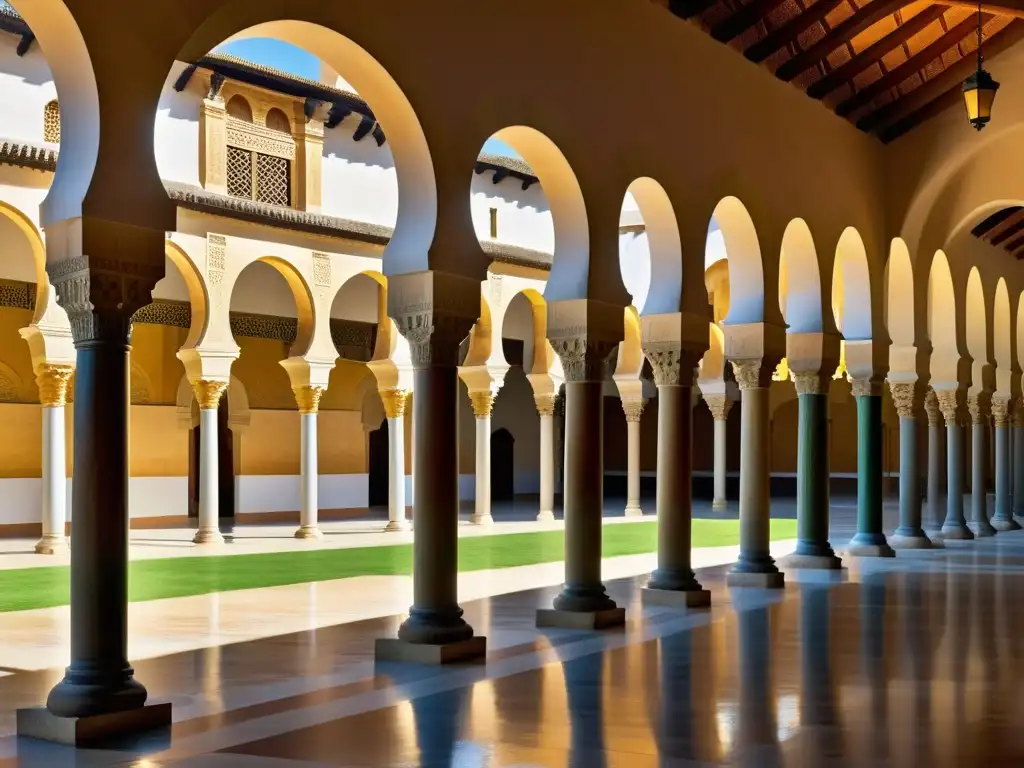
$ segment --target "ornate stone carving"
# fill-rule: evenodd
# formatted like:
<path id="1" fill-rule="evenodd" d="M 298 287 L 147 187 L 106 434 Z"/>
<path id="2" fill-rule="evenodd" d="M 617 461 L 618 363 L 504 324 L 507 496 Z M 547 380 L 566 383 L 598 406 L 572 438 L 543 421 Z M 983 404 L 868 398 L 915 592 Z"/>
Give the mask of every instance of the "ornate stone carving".
<path id="1" fill-rule="evenodd" d="M 293 387 L 293 391 L 298 407 L 300 414 L 317 414 L 319 407 L 319 403 L 323 394 L 326 390 L 326 386 L 306 385 L 308 386 Z"/>
<path id="2" fill-rule="evenodd" d="M 850 378 L 852 393 L 855 397 L 868 396 L 881 396 L 882 392 L 883 379 L 873 375 L 871 376 Z"/>
<path id="3" fill-rule="evenodd" d="M 561 360 L 566 382 L 601 382 L 605 377 L 609 355 L 617 348 L 617 343 L 597 340 L 590 340 L 583 337 L 577 337 L 551 341 L 554 350 Z"/>
<path id="4" fill-rule="evenodd" d="M 68 387 L 74 372 L 73 366 L 68 365 L 44 363 L 35 374 L 39 390 L 41 404 L 45 407 L 63 407 L 67 404 Z"/>
<path id="5" fill-rule="evenodd" d="M 761 358 L 754 359 L 732 360 L 731 363 L 734 375 L 740 390 L 763 388 L 768 387 L 771 377 L 764 374 Z"/>
<path id="6" fill-rule="evenodd" d="M 806 371 L 797 372 L 793 371 L 791 375 L 796 392 L 800 395 L 811 394 L 815 395 L 828 393 L 828 385 L 831 377 L 824 376 L 819 372 L 804 372 Z"/>
<path id="7" fill-rule="evenodd" d="M 35 310 L 35 284 L 11 280 L 0 280 L 0 307 L 6 307 L 30 310 Z"/>
<path id="8" fill-rule="evenodd" d="M 645 406 L 645 402 L 642 398 L 638 400 L 622 400 L 622 406 L 627 422 L 637 422 L 641 421 L 643 411 Z"/>
<path id="9" fill-rule="evenodd" d="M 456 366 L 458 362 L 459 348 L 461 343 L 467 336 L 475 321 L 467 318 L 438 313 L 428 310 L 414 313 L 405 313 L 394 318 L 399 331 L 408 341 L 410 345 L 413 367 L 422 368 L 434 365 L 445 366 Z"/>
<path id="10" fill-rule="evenodd" d="M 947 427 L 957 426 L 957 420 L 960 402 L 959 394 L 959 390 L 941 390 L 935 392 L 940 411 L 942 412 Z"/>
<path id="11" fill-rule="evenodd" d="M 997 397 L 992 399 L 991 406 L 991 411 L 995 427 L 1000 428 L 1007 428 L 1010 424 L 1010 399 L 1002 397 Z"/>
<path id="12" fill-rule="evenodd" d="M 927 415 L 929 426 L 938 426 L 942 424 L 942 415 L 937 397 L 935 391 L 929 389 L 926 394 L 924 404 Z"/>
<path id="13" fill-rule="evenodd" d="M 696 371 L 696 365 L 691 355 L 679 346 L 672 344 L 653 344 L 643 346 L 643 353 L 651 365 L 657 386 L 692 386 Z"/>
<path id="14" fill-rule="evenodd" d="M 724 394 L 717 395 L 705 395 L 704 398 L 712 414 L 714 421 L 726 421 L 734 403 Z"/>
<path id="15" fill-rule="evenodd" d="M 982 391 L 977 394 L 968 396 L 967 407 L 973 425 L 979 425 L 987 423 L 990 397 L 989 393 Z"/>
<path id="16" fill-rule="evenodd" d="M 295 160 L 295 142 L 291 135 L 283 132 L 227 116 L 225 120 L 226 130 L 226 144 L 238 148 L 289 160 Z"/>
<path id="17" fill-rule="evenodd" d="M 201 410 L 216 410 L 219 406 L 221 398 L 228 386 L 228 382 L 200 379 L 192 382 L 194 392 Z"/>
<path id="18" fill-rule="evenodd" d="M 476 391 L 470 393 L 470 397 L 473 411 L 476 418 L 489 418 L 492 413 L 494 398 L 494 394 L 489 391 Z"/>
<path id="19" fill-rule="evenodd" d="M 890 381 L 890 390 L 895 407 L 900 418 L 915 418 L 916 382 L 896 382 Z"/>
<path id="20" fill-rule="evenodd" d="M 207 275 L 210 285 L 211 301 L 214 307 L 220 307 L 222 303 L 222 286 L 224 273 L 226 266 L 226 253 L 227 241 L 225 236 L 216 234 L 207 234 Z"/>
<path id="21" fill-rule="evenodd" d="M 555 408 L 556 395 L 552 394 L 543 394 L 541 395 L 535 395 L 534 399 L 539 416 L 553 416 Z"/>
<path id="22" fill-rule="evenodd" d="M 312 256 L 313 268 L 313 278 L 315 287 L 330 287 L 332 279 L 332 269 L 330 255 L 323 253 L 313 252 Z"/>
<path id="23" fill-rule="evenodd" d="M 403 418 L 405 413 L 407 402 L 409 395 L 408 391 L 396 389 L 385 390 L 380 392 L 380 396 L 383 403 L 386 415 L 388 419 Z"/>

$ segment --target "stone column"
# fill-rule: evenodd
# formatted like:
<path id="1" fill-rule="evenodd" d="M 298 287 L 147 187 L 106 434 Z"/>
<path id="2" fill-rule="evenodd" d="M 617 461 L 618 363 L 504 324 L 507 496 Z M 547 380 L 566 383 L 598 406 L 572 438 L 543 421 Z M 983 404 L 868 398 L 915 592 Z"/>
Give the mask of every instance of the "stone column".
<path id="1" fill-rule="evenodd" d="M 987 504 L 986 462 L 988 450 L 987 424 L 989 415 L 989 394 L 985 392 L 968 396 L 968 411 L 971 417 L 972 431 L 972 456 L 971 519 L 970 527 L 976 538 L 995 535 L 996 531 L 988 519 Z"/>
<path id="2" fill-rule="evenodd" d="M 725 393 L 720 395 L 705 395 L 704 398 L 712 414 L 714 427 L 713 466 L 713 497 L 712 508 L 719 511 L 727 509 L 727 419 L 732 406 L 732 402 Z"/>
<path id="3" fill-rule="evenodd" d="M 490 391 L 470 392 L 476 427 L 475 488 L 475 507 L 470 522 L 479 525 L 489 525 L 493 523 L 491 512 L 491 418 L 494 396 Z"/>
<path id="4" fill-rule="evenodd" d="M 641 400 L 623 400 L 622 405 L 627 424 L 627 500 L 625 510 L 625 517 L 642 516 L 643 512 L 640 505 L 641 489 L 640 448 L 640 424 L 645 402 Z"/>
<path id="5" fill-rule="evenodd" d="M 301 486 L 300 509 L 300 528 L 294 533 L 295 538 L 316 540 L 323 537 L 318 525 L 318 440 L 317 419 L 319 403 L 326 388 L 321 386 L 302 386 L 293 389 L 300 415 L 300 482 Z"/>
<path id="6" fill-rule="evenodd" d="M 68 552 L 68 541 L 65 534 L 67 485 L 65 427 L 65 410 L 68 386 L 74 370 L 70 365 L 44 363 L 36 375 L 42 409 L 42 536 L 35 546 L 36 553 L 50 555 Z"/>
<path id="7" fill-rule="evenodd" d="M 695 577 L 691 564 L 692 532 L 692 388 L 696 361 L 677 347 L 659 345 L 653 348 L 647 346 L 644 351 L 653 368 L 658 392 L 658 434 L 656 503 L 658 526 L 658 565 L 642 595 L 645 602 L 682 607 L 710 607 L 710 592 L 702 587 Z"/>
<path id="8" fill-rule="evenodd" d="M 918 549 L 931 547 L 931 541 L 926 535 L 922 527 L 921 500 L 919 487 L 917 414 L 917 386 L 915 382 L 897 382 L 889 380 L 893 400 L 900 419 L 899 508 L 899 523 L 890 540 L 890 545 L 895 549 Z"/>
<path id="9" fill-rule="evenodd" d="M 793 372 L 793 378 L 798 397 L 799 416 L 798 433 L 797 499 L 798 541 L 794 555 L 786 561 L 788 566 L 800 568 L 839 569 L 842 564 L 829 543 L 830 511 L 830 471 L 828 429 L 828 386 L 831 378 L 818 372 Z"/>
<path id="10" fill-rule="evenodd" d="M 565 429 L 564 510 L 565 582 L 561 593 L 555 598 L 553 610 L 537 610 L 537 626 L 571 626 L 579 628 L 596 628 L 624 623 L 624 613 L 607 594 L 601 577 L 603 506 L 603 417 L 602 394 L 606 360 L 616 345 L 586 338 L 553 339 L 552 344 L 562 363 L 565 374 Z"/>
<path id="11" fill-rule="evenodd" d="M 997 531 L 1019 530 L 1021 526 L 1014 520 L 1010 495 L 1010 416 L 1009 411 L 1010 401 L 1006 398 L 994 398 L 992 402 L 992 412 L 995 428 L 995 482 L 996 486 L 995 511 L 991 523 Z"/>
<path id="12" fill-rule="evenodd" d="M 389 520 L 384 531 L 406 531 L 411 527 L 406 516 L 404 416 L 409 392 L 393 389 L 380 392 L 388 423 L 389 451 L 389 484 L 388 507 Z"/>
<path id="13" fill-rule="evenodd" d="M 757 586 L 771 588 L 784 587 L 784 576 L 778 569 L 770 553 L 770 474 L 769 451 L 769 389 L 773 367 L 762 363 L 760 359 L 732 360 L 733 371 L 741 392 L 741 454 L 739 511 L 740 527 L 740 551 L 738 560 L 727 576 L 729 586 Z"/>
<path id="14" fill-rule="evenodd" d="M 881 383 L 871 378 L 857 378 L 852 380 L 852 388 L 857 404 L 858 426 L 858 476 L 857 531 L 848 548 L 849 554 L 857 556 L 882 557 L 894 557 L 895 553 L 888 543 L 883 531 L 883 459 L 882 412 Z"/>
<path id="15" fill-rule="evenodd" d="M 475 322 L 467 314 L 479 308 L 479 284 L 432 272 L 399 276 L 389 293 L 389 302 L 400 296 L 407 304 L 399 307 L 389 304 L 389 311 L 400 331 L 409 340 L 414 370 L 413 435 L 415 456 L 414 477 L 413 605 L 398 632 L 398 639 L 377 640 L 376 658 L 437 663 L 484 656 L 486 639 L 474 635 L 473 629 L 465 620 L 457 599 L 459 507 L 457 414 L 459 345 Z M 467 313 L 466 317 L 423 310 L 423 305 L 453 305 Z M 441 297 L 436 294 L 441 285 L 447 286 Z"/>
<path id="16" fill-rule="evenodd" d="M 218 410 L 221 398 L 228 386 L 228 382 L 200 379 L 192 383 L 200 410 L 200 445 L 198 529 L 193 540 L 195 544 L 221 544 L 224 540 L 219 528 L 219 459 L 218 436 Z"/>
<path id="17" fill-rule="evenodd" d="M 941 539 L 941 530 L 945 515 L 942 495 L 943 479 L 945 468 L 944 441 L 944 422 L 936 394 L 933 390 L 929 389 L 925 399 L 925 407 L 928 418 L 928 450 L 927 513 L 926 527 Z"/>
<path id="18" fill-rule="evenodd" d="M 554 520 L 554 482 L 555 464 L 553 426 L 553 420 L 555 396 L 551 394 L 535 395 L 535 402 L 540 420 L 540 486 L 539 511 L 536 519 L 540 522 L 550 522 Z"/>
<path id="19" fill-rule="evenodd" d="M 1017 398 L 1013 413 L 1013 513 L 1014 517 L 1024 517 L 1024 398 Z"/>
<path id="20" fill-rule="evenodd" d="M 943 390 L 936 393 L 940 408 L 945 419 L 947 435 L 947 503 L 946 518 L 942 527 L 943 538 L 949 540 L 973 539 L 974 535 L 966 524 L 963 508 L 963 429 L 958 422 L 959 408 L 959 390 Z"/>

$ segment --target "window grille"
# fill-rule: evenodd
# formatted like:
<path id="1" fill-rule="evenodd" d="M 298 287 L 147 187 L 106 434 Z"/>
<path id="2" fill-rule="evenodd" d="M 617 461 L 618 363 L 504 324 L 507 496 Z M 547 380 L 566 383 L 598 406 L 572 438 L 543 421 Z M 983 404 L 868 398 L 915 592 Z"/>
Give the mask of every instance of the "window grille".
<path id="1" fill-rule="evenodd" d="M 227 186 L 229 195 L 275 205 L 291 206 L 291 163 L 287 159 L 230 146 L 227 146 Z"/>
<path id="2" fill-rule="evenodd" d="M 57 100 L 52 100 L 44 107 L 44 117 L 43 134 L 44 140 L 48 142 L 59 143 L 61 130 L 59 105 Z"/>
<path id="3" fill-rule="evenodd" d="M 227 184 L 228 194 L 232 196 L 253 199 L 252 166 L 252 151 L 229 146 L 227 150 Z"/>

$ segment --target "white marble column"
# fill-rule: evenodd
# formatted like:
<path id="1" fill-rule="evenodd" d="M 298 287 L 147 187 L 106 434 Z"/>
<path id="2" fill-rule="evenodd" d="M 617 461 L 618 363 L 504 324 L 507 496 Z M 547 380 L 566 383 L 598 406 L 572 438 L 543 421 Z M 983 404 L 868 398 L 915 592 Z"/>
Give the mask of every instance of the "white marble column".
<path id="1" fill-rule="evenodd" d="M 624 400 L 622 404 L 627 424 L 627 500 L 625 510 L 625 517 L 642 516 L 643 512 L 640 505 L 641 487 L 640 454 L 640 423 L 644 406 L 644 400 Z"/>
<path id="2" fill-rule="evenodd" d="M 713 510 L 724 510 L 727 506 L 727 419 L 732 406 L 732 401 L 724 394 L 718 395 L 706 395 L 705 399 L 712 414 L 714 422 L 713 473 L 714 492 L 712 506 Z"/>
<path id="3" fill-rule="evenodd" d="M 193 382 L 193 387 L 200 409 L 200 453 L 199 480 L 200 484 L 199 499 L 198 529 L 193 540 L 197 544 L 222 544 L 224 540 L 219 528 L 219 459 L 218 436 L 218 408 L 222 397 L 228 386 L 228 382 L 200 379 Z"/>
<path id="4" fill-rule="evenodd" d="M 73 374 L 72 366 L 44 363 L 37 372 L 37 380 L 42 408 L 42 536 L 34 548 L 37 553 L 50 555 L 68 552 L 68 541 L 65 535 L 67 482 L 66 471 L 65 424 L 65 410 L 68 385 Z"/>
<path id="5" fill-rule="evenodd" d="M 537 522 L 549 522 L 554 520 L 554 479 L 555 469 L 553 412 L 555 396 L 551 394 L 535 395 L 535 401 L 540 420 L 540 487 L 539 510 L 537 517 Z"/>
<path id="6" fill-rule="evenodd" d="M 303 386 L 293 388 L 300 415 L 300 473 L 301 477 L 300 526 L 294 534 L 295 538 L 316 540 L 323 537 L 318 525 L 318 436 L 317 423 L 319 402 L 326 388 L 321 386 Z"/>
<path id="7" fill-rule="evenodd" d="M 394 389 L 380 392 L 388 422 L 389 452 L 389 519 L 384 531 L 402 531 L 409 530 L 411 526 L 406 516 L 405 471 L 405 442 L 404 438 L 405 412 L 408 396 L 408 391 Z"/>
<path id="8" fill-rule="evenodd" d="M 491 512 L 491 418 L 494 396 L 490 391 L 470 392 L 476 427 L 475 496 L 475 508 L 470 521 L 478 525 L 489 525 L 493 523 Z"/>

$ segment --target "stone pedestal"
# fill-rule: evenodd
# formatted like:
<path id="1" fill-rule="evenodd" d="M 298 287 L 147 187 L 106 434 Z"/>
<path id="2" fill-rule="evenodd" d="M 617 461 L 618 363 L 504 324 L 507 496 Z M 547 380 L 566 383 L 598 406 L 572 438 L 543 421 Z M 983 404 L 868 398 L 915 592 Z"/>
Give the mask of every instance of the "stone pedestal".
<path id="1" fill-rule="evenodd" d="M 17 710 L 17 736 L 54 742 L 75 747 L 96 747 L 128 735 L 137 734 L 164 728 L 169 729 L 172 722 L 172 705 L 168 703 L 154 703 L 118 712 L 82 717 L 60 717 L 52 714 L 44 707 Z"/>
<path id="2" fill-rule="evenodd" d="M 587 630 L 595 630 L 623 626 L 625 622 L 625 609 L 617 607 L 602 610 L 588 611 L 583 611 L 563 609 L 538 609 L 536 613 L 536 627 L 541 628 L 553 628 Z"/>
<path id="3" fill-rule="evenodd" d="M 463 662 L 484 662 L 486 658 L 486 638 L 481 636 L 473 636 L 464 640 L 441 644 L 414 643 L 394 638 L 378 638 L 375 642 L 375 661 L 380 662 L 402 662 L 429 665 L 442 665 Z"/>

